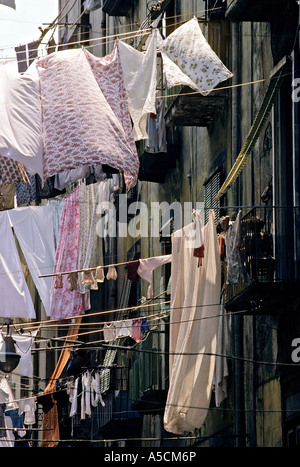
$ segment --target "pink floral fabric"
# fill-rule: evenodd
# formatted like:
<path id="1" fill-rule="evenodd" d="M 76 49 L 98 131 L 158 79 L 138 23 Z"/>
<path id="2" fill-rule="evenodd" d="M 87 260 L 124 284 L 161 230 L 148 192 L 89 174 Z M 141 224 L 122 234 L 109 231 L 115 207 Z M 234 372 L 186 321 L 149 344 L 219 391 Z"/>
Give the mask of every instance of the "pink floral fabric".
<path id="1" fill-rule="evenodd" d="M 133 187 L 136 183 L 139 165 L 136 149 L 130 140 L 132 129 L 124 124 L 126 108 L 125 100 L 121 101 L 122 78 L 121 69 L 116 66 L 114 74 L 106 72 L 104 77 L 100 79 L 97 72 L 98 81 L 101 81 L 101 89 L 91 67 L 92 56 L 83 49 L 72 49 L 53 53 L 36 61 L 39 75 L 42 106 L 44 152 L 43 157 L 43 180 L 66 170 L 89 165 L 106 164 L 122 171 L 126 174 L 126 183 L 129 188 Z M 96 66 L 97 70 L 103 69 L 106 61 L 108 66 L 112 57 L 102 59 L 101 65 Z M 119 92 L 114 96 L 117 84 L 119 80 Z"/>
<path id="2" fill-rule="evenodd" d="M 76 270 L 78 267 L 78 251 L 80 227 L 80 186 L 75 191 L 65 198 L 61 218 L 61 224 L 59 232 L 56 254 L 54 272 L 64 272 Z M 60 320 L 65 318 L 79 315 L 82 311 L 81 307 L 82 299 L 81 294 L 79 289 L 75 290 L 70 290 L 70 284 L 67 279 L 67 275 L 62 275 L 63 283 L 61 288 L 55 288 L 56 276 L 53 277 L 51 292 L 50 318 Z"/>
<path id="3" fill-rule="evenodd" d="M 85 54 L 90 65 L 96 80 L 102 92 L 122 126 L 126 135 L 128 144 L 131 149 L 132 157 L 131 156 L 132 170 L 124 174 L 125 182 L 128 187 L 132 187 L 136 185 L 136 180 L 139 168 L 139 161 L 137 153 L 128 105 L 127 97 L 123 77 L 123 72 L 119 54 L 119 50 L 117 44 L 115 44 L 113 51 L 104 57 L 97 57 L 93 55 L 86 50 L 84 50 Z"/>

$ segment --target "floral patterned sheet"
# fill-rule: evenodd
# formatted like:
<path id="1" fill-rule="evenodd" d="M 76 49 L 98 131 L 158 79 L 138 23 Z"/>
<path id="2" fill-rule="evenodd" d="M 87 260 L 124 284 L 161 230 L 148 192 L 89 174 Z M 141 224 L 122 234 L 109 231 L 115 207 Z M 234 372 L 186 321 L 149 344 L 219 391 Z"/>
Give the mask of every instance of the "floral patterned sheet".
<path id="1" fill-rule="evenodd" d="M 170 64 L 169 60 L 164 60 L 164 67 L 169 87 L 182 84 L 187 85 L 205 95 L 209 94 L 219 83 L 232 77 L 233 75 L 226 67 L 207 42 L 200 28 L 197 18 L 194 18 L 178 28 L 164 40 L 160 44 L 163 60 L 166 55 L 173 63 Z"/>

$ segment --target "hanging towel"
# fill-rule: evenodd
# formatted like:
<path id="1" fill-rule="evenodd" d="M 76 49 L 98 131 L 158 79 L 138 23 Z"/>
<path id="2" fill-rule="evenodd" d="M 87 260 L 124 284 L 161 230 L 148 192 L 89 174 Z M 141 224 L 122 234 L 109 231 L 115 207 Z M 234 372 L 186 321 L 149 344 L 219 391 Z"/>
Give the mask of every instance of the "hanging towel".
<path id="1" fill-rule="evenodd" d="M 124 128 L 105 97 L 95 77 L 88 59 L 88 55 L 84 49 L 72 49 L 53 53 L 45 57 L 39 59 L 36 63 L 40 79 L 42 107 L 44 152 L 43 157 L 43 180 L 63 171 L 89 165 L 106 164 L 130 174 L 133 178 L 131 182 L 132 186 L 136 183 L 139 165 L 136 151 L 128 141 Z"/>
<path id="2" fill-rule="evenodd" d="M 232 77 L 233 75 L 226 67 L 212 49 L 206 40 L 202 32 L 197 19 L 195 17 L 178 28 L 165 39 L 161 45 L 161 51 L 171 59 L 179 68 L 194 84 L 193 89 L 196 87 L 201 94 L 206 95 L 210 93 L 219 83 Z"/>
<path id="3" fill-rule="evenodd" d="M 27 283 L 26 283 L 20 260 L 8 215 L 8 211 L 0 212 L 0 253 L 1 257 L 0 266 L 1 283 L 0 288 L 0 300 L 1 304 L 0 317 L 21 318 L 35 318 L 36 316 L 34 307 Z"/>
<path id="4" fill-rule="evenodd" d="M 202 267 L 198 268 L 198 260 L 193 255 L 193 249 L 186 246 L 186 240 L 189 240 L 190 231 L 194 229 L 194 225 L 190 225 L 172 235 L 172 273 L 170 320 L 170 342 L 169 346 L 170 354 L 170 379 L 164 418 L 164 426 L 167 431 L 177 434 L 182 434 L 200 428 L 206 417 L 210 403 L 214 373 L 218 326 L 218 318 L 221 288 L 221 265 L 214 219 L 214 212 L 210 211 L 209 221 L 204 228 L 204 240 L 205 254 Z"/>
<path id="5" fill-rule="evenodd" d="M 38 276 L 43 275 L 52 274 L 54 265 L 55 257 L 54 232 L 53 223 L 53 212 L 51 206 L 29 206 L 31 207 L 18 208 L 8 211 L 9 218 L 27 263 L 31 276 L 38 291 L 46 312 L 47 316 L 50 316 L 50 296 L 52 277 L 42 278 Z"/>
<path id="6" fill-rule="evenodd" d="M 152 294 L 152 274 L 155 269 L 160 266 L 162 266 L 172 261 L 172 256 L 171 254 L 169 255 L 165 255 L 144 259 L 140 259 L 139 261 L 140 263 L 137 272 L 141 278 L 145 279 L 149 284 L 148 289 L 148 298 L 150 298 Z"/>
<path id="7" fill-rule="evenodd" d="M 156 113 L 156 105 L 155 101 L 157 78 L 157 30 L 155 29 L 152 33 L 147 49 L 145 53 L 138 51 L 124 42 L 118 41 L 119 52 L 124 76 L 125 87 L 128 95 L 128 102 L 129 110 L 133 123 L 134 137 L 136 141 L 144 139 L 147 139 L 147 116 L 151 113 Z"/>

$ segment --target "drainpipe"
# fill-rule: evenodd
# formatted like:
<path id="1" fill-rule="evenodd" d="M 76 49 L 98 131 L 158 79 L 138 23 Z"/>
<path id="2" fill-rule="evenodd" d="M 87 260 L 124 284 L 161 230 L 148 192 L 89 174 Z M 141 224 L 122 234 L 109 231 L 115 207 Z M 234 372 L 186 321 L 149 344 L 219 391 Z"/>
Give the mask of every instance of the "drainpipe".
<path id="1" fill-rule="evenodd" d="M 241 359 L 243 354 L 243 317 L 237 314 L 234 318 L 234 343 L 233 341 L 234 355 L 238 359 L 234 360 L 235 406 L 235 423 L 236 447 L 241 447 L 245 446 L 245 432 L 244 407 L 244 387 L 243 364 Z M 233 165 L 240 151 L 240 102 L 240 90 L 239 86 L 233 87 L 241 82 L 241 68 L 240 59 L 241 55 L 239 34 L 240 30 L 239 23 L 233 22 L 232 25 L 232 68 L 233 72 L 232 105 L 232 145 L 231 164 Z M 239 206 L 238 181 L 232 185 L 233 206 Z"/>

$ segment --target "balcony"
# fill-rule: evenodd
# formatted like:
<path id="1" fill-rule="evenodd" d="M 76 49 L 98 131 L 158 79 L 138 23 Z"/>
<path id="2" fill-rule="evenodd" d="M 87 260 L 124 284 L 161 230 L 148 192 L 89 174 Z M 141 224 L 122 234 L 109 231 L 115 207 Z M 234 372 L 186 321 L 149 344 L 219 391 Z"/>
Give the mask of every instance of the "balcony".
<path id="1" fill-rule="evenodd" d="M 168 91 L 169 95 L 166 96 L 166 108 L 165 121 L 167 127 L 175 127 L 190 126 L 207 127 L 211 124 L 218 114 L 226 109 L 229 95 L 227 87 L 231 85 L 230 80 L 220 83 L 215 89 L 205 96 L 187 86 L 176 86 Z M 208 43 L 216 54 L 225 65 L 228 62 L 229 48 L 230 26 L 228 21 L 214 17 L 214 21 L 209 21 L 201 28 L 206 38 Z"/>
<path id="2" fill-rule="evenodd" d="M 244 272 L 250 280 L 246 286 L 244 283 L 226 284 L 226 309 L 231 312 L 242 311 L 249 313 L 271 314 L 290 310 L 299 294 L 300 273 L 299 268 L 299 235 L 299 208 L 284 208 L 262 207 L 253 209 L 243 216 L 241 222 L 241 240 L 240 255 L 242 264 L 244 268 Z"/>
<path id="3" fill-rule="evenodd" d="M 163 354 L 159 355 L 155 353 L 159 347 L 159 333 L 152 332 L 147 339 L 134 346 L 135 351 L 132 352 L 132 366 L 130 372 L 130 397 L 133 409 L 144 414 L 154 414 L 161 413 L 164 409 L 167 396 L 167 385 L 166 378 L 168 361 Z"/>
<path id="4" fill-rule="evenodd" d="M 106 13 L 110 16 L 126 16 L 133 5 L 133 0 L 104 0 L 103 2 L 102 11 Z"/>
<path id="5" fill-rule="evenodd" d="M 209 127 L 209 126 L 220 111 L 225 107 L 228 97 L 226 91 L 217 90 L 212 92 L 207 96 L 203 96 L 187 87 L 183 87 L 173 101 L 169 104 L 165 119 L 167 126 L 188 126 Z"/>
<path id="6" fill-rule="evenodd" d="M 270 21 L 274 18 L 280 16 L 280 12 L 286 8 L 286 1 L 282 0 L 228 0 L 227 3 L 227 9 L 225 15 L 229 20 L 234 21 L 266 22 Z"/>

